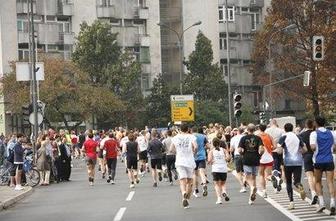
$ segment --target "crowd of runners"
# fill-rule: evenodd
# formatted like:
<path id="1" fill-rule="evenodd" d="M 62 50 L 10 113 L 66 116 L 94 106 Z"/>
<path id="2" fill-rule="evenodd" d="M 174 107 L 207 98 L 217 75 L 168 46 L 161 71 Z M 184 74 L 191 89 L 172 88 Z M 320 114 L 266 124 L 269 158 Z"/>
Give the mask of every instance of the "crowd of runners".
<path id="1" fill-rule="evenodd" d="M 183 207 L 188 209 L 191 196 L 208 195 L 208 184 L 213 182 L 217 198 L 216 205 L 230 200 L 226 185 L 227 174 L 233 161 L 234 165 L 233 173 L 241 186 L 240 193 L 249 192 L 247 201 L 250 205 L 254 203 L 258 189 L 263 197 L 267 198 L 266 183 L 270 182 L 273 186 L 276 193 L 280 192 L 284 182 L 288 194 L 289 202 L 288 209 L 295 209 L 293 189 L 297 189 L 303 201 L 306 197 L 306 192 L 301 182 L 303 168 L 307 177 L 311 195 L 311 205 L 317 205 L 317 212 L 322 212 L 326 207 L 323 196 L 322 185 L 322 176 L 325 171 L 330 198 L 330 207 L 331 215 L 335 215 L 334 165 L 333 150 L 336 144 L 336 133 L 325 128 L 326 120 L 320 116 L 313 120 L 307 120 L 305 129 L 298 129 L 288 122 L 283 128 L 279 128 L 276 121 L 272 120 L 269 125 L 242 124 L 239 128 L 231 128 L 216 124 L 211 124 L 207 127 L 200 127 L 183 124 L 179 127 L 166 130 L 149 129 L 139 130 L 125 130 L 121 128 L 115 130 L 96 132 L 90 130 L 86 132 L 87 137 L 81 150 L 86 157 L 90 185 L 94 185 L 96 161 L 99 161 L 99 169 L 102 173 L 102 177 L 107 179 L 108 183 L 115 184 L 117 158 L 120 157 L 125 164 L 131 188 L 135 188 L 140 182 L 145 173 L 151 172 L 154 188 L 158 187 L 158 183 L 165 178 L 172 186 L 175 180 L 179 179 Z M 207 172 L 207 164 L 211 168 L 212 180 Z"/>
<path id="2" fill-rule="evenodd" d="M 288 210 L 295 209 L 293 193 L 293 189 L 297 189 L 303 201 L 306 197 L 306 192 L 301 182 L 303 168 L 306 175 L 311 196 L 311 204 L 317 206 L 317 212 L 321 212 L 327 208 L 323 198 L 322 177 L 325 172 L 327 186 L 329 191 L 331 216 L 335 214 L 334 163 L 333 153 L 336 143 L 336 133 L 325 128 L 326 120 L 322 117 L 318 117 L 314 120 L 307 120 L 305 128 L 299 129 L 288 123 L 282 128 L 278 127 L 276 120 L 271 120 L 269 125 L 242 124 L 237 128 L 225 127 L 219 124 L 211 124 L 207 126 L 200 127 L 183 124 L 179 126 L 166 129 L 158 129 L 128 130 L 121 128 L 105 131 L 88 130 L 79 134 L 62 130 L 57 133 L 51 129 L 40 136 L 37 154 L 38 158 L 38 166 L 42 174 L 41 179 L 42 185 L 48 185 L 52 175 L 57 182 L 69 180 L 71 171 L 71 159 L 76 158 L 85 160 L 87 167 L 89 185 L 93 186 L 96 179 L 106 179 L 107 183 L 113 184 L 117 182 L 116 178 L 125 174 L 116 174 L 117 161 L 125 165 L 130 188 L 135 188 L 146 174 L 151 174 L 154 189 L 161 183 L 164 179 L 172 185 L 179 180 L 183 208 L 189 208 L 190 197 L 208 196 L 208 185 L 213 182 L 217 199 L 216 205 L 230 200 L 226 183 L 230 170 L 241 186 L 240 191 L 242 195 L 247 192 L 247 201 L 251 206 L 256 199 L 257 190 L 267 199 L 267 182 L 271 183 L 276 193 L 280 192 L 285 184 L 289 200 Z M 14 166 L 12 186 L 15 182 L 15 172 L 20 171 L 20 166 Z M 19 143 L 24 142 L 20 134 L 14 138 Z M 12 146 L 15 151 L 16 145 L 7 145 L 8 156 Z M 101 174 L 96 175 L 96 163 Z M 21 186 L 15 186 L 19 190 Z"/>

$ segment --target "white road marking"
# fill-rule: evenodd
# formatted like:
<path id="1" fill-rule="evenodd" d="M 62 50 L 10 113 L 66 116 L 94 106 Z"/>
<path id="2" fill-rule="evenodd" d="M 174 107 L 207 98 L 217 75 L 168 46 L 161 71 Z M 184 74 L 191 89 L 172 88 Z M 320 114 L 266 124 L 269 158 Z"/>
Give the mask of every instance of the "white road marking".
<path id="1" fill-rule="evenodd" d="M 121 207 L 123 208 L 120 208 L 114 218 L 114 221 L 120 221 L 122 218 L 126 210 L 126 207 Z"/>
<path id="2" fill-rule="evenodd" d="M 131 201 L 135 193 L 135 191 L 131 191 L 128 195 L 128 198 L 127 196 L 126 201 Z"/>

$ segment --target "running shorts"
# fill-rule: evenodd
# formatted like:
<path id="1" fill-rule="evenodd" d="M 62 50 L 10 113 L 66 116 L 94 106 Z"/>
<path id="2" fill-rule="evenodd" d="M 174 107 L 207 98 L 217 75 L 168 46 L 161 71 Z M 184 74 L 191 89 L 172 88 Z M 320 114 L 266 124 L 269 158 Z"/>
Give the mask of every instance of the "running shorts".
<path id="1" fill-rule="evenodd" d="M 248 175 L 252 175 L 257 176 L 258 172 L 258 166 L 251 166 L 243 165 L 243 169 L 245 174 Z"/>
<path id="2" fill-rule="evenodd" d="M 87 166 L 92 165 L 96 165 L 96 163 L 97 159 L 95 158 L 86 157 L 85 159 Z"/>
<path id="3" fill-rule="evenodd" d="M 151 159 L 151 167 L 152 169 L 156 169 L 161 170 L 162 168 L 162 159 Z"/>
<path id="4" fill-rule="evenodd" d="M 269 167 L 273 167 L 274 162 L 273 161 L 269 163 L 260 163 L 260 166 Z"/>
<path id="5" fill-rule="evenodd" d="M 197 169 L 201 168 L 205 169 L 206 167 L 206 161 L 204 160 L 196 160 L 195 163 L 196 163 L 196 167 L 195 170 L 199 170 Z"/>
<path id="6" fill-rule="evenodd" d="M 243 165 L 242 156 L 238 155 L 236 155 L 235 157 L 234 155 L 234 160 L 236 172 L 239 173 L 243 172 Z"/>
<path id="7" fill-rule="evenodd" d="M 136 170 L 138 169 L 138 165 L 137 158 L 135 157 L 127 157 L 126 159 L 127 169 L 131 169 Z"/>
<path id="8" fill-rule="evenodd" d="M 192 179 L 193 177 L 194 172 L 194 168 L 191 168 L 183 166 L 176 166 L 176 169 L 178 173 L 179 177 L 179 179 L 186 179 L 184 178 Z"/>
<path id="9" fill-rule="evenodd" d="M 316 163 L 314 164 L 314 168 L 315 170 L 328 171 L 334 171 L 335 167 L 333 162 L 329 163 Z"/>
<path id="10" fill-rule="evenodd" d="M 314 170 L 314 165 L 313 161 L 312 157 L 313 159 L 313 154 L 311 153 L 306 153 L 306 155 L 305 153 L 303 157 L 304 161 L 304 168 L 305 172 L 310 172 L 308 171 L 313 172 Z"/>
<path id="11" fill-rule="evenodd" d="M 224 183 L 227 179 L 227 173 L 222 173 L 214 172 L 212 173 L 213 177 L 213 181 L 224 181 Z"/>
<path id="12" fill-rule="evenodd" d="M 143 150 L 145 151 L 141 151 L 139 154 L 139 160 L 146 161 L 147 163 L 148 159 L 147 154 L 147 150 Z"/>
<path id="13" fill-rule="evenodd" d="M 11 167 L 10 174 L 11 176 L 15 176 L 16 175 L 16 171 L 18 170 L 22 170 L 23 168 L 23 164 L 13 164 Z"/>

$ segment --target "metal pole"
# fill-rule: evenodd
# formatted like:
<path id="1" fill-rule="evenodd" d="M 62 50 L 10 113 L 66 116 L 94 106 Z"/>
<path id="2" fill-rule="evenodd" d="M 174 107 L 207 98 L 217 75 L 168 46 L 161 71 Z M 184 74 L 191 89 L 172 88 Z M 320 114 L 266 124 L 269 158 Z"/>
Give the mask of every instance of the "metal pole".
<path id="1" fill-rule="evenodd" d="M 183 95 L 183 75 L 184 69 L 183 58 L 184 60 L 183 51 L 182 39 L 179 35 L 178 37 L 179 41 L 179 45 L 180 59 L 181 59 L 180 62 L 180 95 Z"/>
<path id="2" fill-rule="evenodd" d="M 272 95 L 272 71 L 274 70 L 271 70 L 271 45 L 272 39 L 270 39 L 268 48 L 269 52 L 268 56 L 269 64 L 269 70 L 270 68 L 269 77 L 269 83 L 270 85 L 269 90 L 269 94 L 270 110 L 270 119 L 274 118 L 273 117 L 273 103 L 272 98 L 273 100 Z"/>
<path id="3" fill-rule="evenodd" d="M 31 12 L 30 17 L 31 15 L 31 48 L 32 52 L 31 56 L 32 60 L 31 67 L 32 79 L 31 84 L 32 82 L 32 98 L 33 110 L 34 118 L 33 135 L 32 142 L 33 146 L 34 156 L 36 155 L 36 143 L 38 134 L 38 130 L 39 126 L 38 123 L 37 104 L 37 93 L 36 74 L 36 61 L 35 46 L 36 48 L 35 41 L 34 21 L 34 9 L 33 11 L 34 1 L 30 0 L 31 7 L 30 8 Z"/>
<path id="4" fill-rule="evenodd" d="M 232 102 L 231 85 L 231 79 L 230 62 L 230 52 L 229 35 L 229 27 L 228 22 L 229 18 L 228 9 L 228 1 L 226 0 L 225 6 L 226 8 L 226 39 L 227 51 L 226 49 L 227 55 L 227 61 L 228 79 L 228 95 L 229 119 L 229 125 L 232 126 Z"/>

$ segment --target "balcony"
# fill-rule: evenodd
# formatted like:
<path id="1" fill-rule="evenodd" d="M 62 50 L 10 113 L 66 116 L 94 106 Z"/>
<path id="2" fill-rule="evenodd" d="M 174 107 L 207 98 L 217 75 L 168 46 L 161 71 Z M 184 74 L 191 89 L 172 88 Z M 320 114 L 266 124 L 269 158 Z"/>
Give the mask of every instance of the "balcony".
<path id="1" fill-rule="evenodd" d="M 26 32 L 19 31 L 18 34 L 18 44 L 23 43 L 29 43 L 29 34 L 30 33 Z"/>
<path id="2" fill-rule="evenodd" d="M 61 15 L 67 16 L 71 16 L 73 15 L 73 11 L 74 7 L 73 3 L 68 0 L 64 0 L 60 2 L 58 2 L 58 14 Z"/>
<path id="3" fill-rule="evenodd" d="M 60 44 L 69 45 L 73 45 L 74 43 L 74 33 L 70 32 L 71 33 L 59 32 L 59 42 Z"/>
<path id="4" fill-rule="evenodd" d="M 147 19 L 145 20 L 149 19 L 149 9 L 145 7 L 137 7 L 135 8 L 134 17 L 137 19 Z"/>
<path id="5" fill-rule="evenodd" d="M 112 18 L 116 16 L 116 11 L 114 6 L 97 6 L 97 17 L 100 18 Z"/>
<path id="6" fill-rule="evenodd" d="M 59 29 L 58 24 L 55 24 L 49 23 L 47 24 L 39 24 L 38 29 L 38 43 L 41 44 L 58 44 L 60 40 L 59 39 Z"/>
<path id="7" fill-rule="evenodd" d="M 17 2 L 16 5 L 17 14 L 27 14 L 28 12 L 28 3 L 26 2 Z M 34 1 L 33 4 L 33 10 L 35 14 L 36 12 L 36 1 Z"/>
<path id="8" fill-rule="evenodd" d="M 136 44 L 138 44 L 138 45 L 146 47 L 150 47 L 150 39 L 149 35 L 143 34 L 139 34 L 138 37 Z"/>

